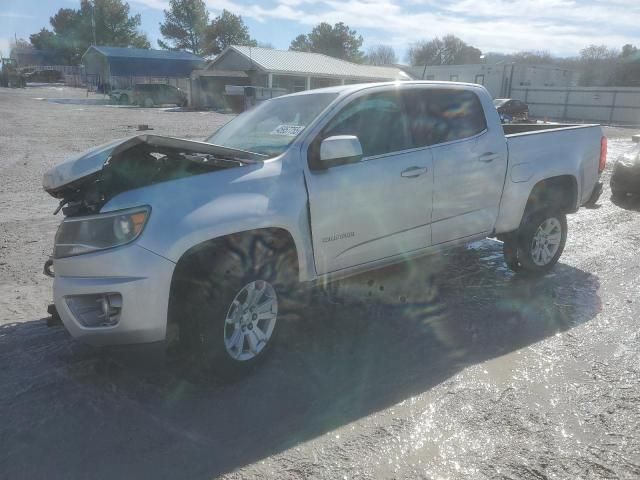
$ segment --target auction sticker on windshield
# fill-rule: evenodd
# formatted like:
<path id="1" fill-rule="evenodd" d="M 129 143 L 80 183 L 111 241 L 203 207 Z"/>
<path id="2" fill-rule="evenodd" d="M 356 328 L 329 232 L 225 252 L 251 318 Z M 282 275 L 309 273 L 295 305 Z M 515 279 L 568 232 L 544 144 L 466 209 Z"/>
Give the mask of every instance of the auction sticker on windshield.
<path id="1" fill-rule="evenodd" d="M 306 127 L 297 125 L 289 125 L 283 124 L 285 125 L 280 125 L 275 128 L 270 134 L 276 135 L 289 136 L 295 137 Z"/>

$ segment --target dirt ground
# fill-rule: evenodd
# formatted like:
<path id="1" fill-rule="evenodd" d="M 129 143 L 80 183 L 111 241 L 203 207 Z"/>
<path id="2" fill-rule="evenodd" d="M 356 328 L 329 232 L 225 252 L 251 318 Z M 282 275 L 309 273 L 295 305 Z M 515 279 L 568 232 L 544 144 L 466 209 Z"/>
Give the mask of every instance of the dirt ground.
<path id="1" fill-rule="evenodd" d="M 23 90 L 0 90 L 0 479 L 138 478 L 415 479 L 607 479 L 640 477 L 640 278 L 640 201 L 630 199 L 616 206 L 609 198 L 608 185 L 598 207 L 570 216 L 566 251 L 553 272 L 539 279 L 517 277 L 504 267 L 500 242 L 486 240 L 449 253 L 340 283 L 341 306 L 319 302 L 280 340 L 266 364 L 236 384 L 193 381 L 175 366 L 96 351 L 76 343 L 61 327 L 47 328 L 45 319 L 53 282 L 41 273 L 61 217 L 52 215 L 57 203 L 41 190 L 42 172 L 75 153 L 117 137 L 134 134 L 138 124 L 148 124 L 156 134 L 202 139 L 231 117 L 213 113 L 55 103 L 38 98 L 84 99 L 84 91 L 58 87 L 36 87 Z M 610 161 L 631 145 L 629 129 L 608 129 Z"/>

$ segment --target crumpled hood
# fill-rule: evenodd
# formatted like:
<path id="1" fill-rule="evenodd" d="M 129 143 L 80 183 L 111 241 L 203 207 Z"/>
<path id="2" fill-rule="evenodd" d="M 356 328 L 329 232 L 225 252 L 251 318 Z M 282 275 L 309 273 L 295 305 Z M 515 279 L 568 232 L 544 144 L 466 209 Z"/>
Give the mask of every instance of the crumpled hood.
<path id="1" fill-rule="evenodd" d="M 113 141 L 87 151 L 55 167 L 44 174 L 43 187 L 50 195 L 61 200 L 61 207 L 68 205 L 63 211 L 66 215 L 77 215 L 94 213 L 111 198 L 122 192 L 177 179 L 255 163 L 262 161 L 266 157 L 255 153 L 232 149 L 210 143 L 153 135 L 142 135 Z"/>
<path id="2" fill-rule="evenodd" d="M 43 189 L 48 192 L 57 190 L 82 178 L 101 170 L 115 148 L 131 140 L 130 138 L 114 140 L 88 150 L 75 156 L 46 172 L 43 177 Z"/>

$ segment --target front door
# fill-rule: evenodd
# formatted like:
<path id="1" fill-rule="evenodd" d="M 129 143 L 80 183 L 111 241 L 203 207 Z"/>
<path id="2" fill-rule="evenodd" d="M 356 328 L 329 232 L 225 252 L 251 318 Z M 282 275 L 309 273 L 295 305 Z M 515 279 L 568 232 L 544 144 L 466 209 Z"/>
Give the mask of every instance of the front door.
<path id="1" fill-rule="evenodd" d="M 338 112 L 323 130 L 320 139 L 336 135 L 356 135 L 361 142 L 364 158 L 361 162 L 333 167 L 326 170 L 309 172 L 307 180 L 309 194 L 314 254 L 318 274 L 328 273 L 424 248 L 430 244 L 430 229 L 433 167 L 431 149 L 417 147 L 413 140 L 410 120 L 407 116 L 402 95 L 396 90 L 373 93 L 358 97 Z"/>

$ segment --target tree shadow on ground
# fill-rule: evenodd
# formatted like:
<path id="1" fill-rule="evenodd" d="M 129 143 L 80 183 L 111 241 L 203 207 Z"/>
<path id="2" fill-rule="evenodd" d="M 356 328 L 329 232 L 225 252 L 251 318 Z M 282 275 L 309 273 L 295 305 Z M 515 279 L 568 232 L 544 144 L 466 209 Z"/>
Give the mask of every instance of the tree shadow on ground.
<path id="1" fill-rule="evenodd" d="M 305 307 L 304 318 L 290 322 L 268 361 L 244 380 L 225 385 L 191 383 L 176 367 L 148 368 L 125 362 L 111 362 L 102 354 L 75 343 L 61 328 L 47 329 L 41 320 L 0 327 L 0 383 L 1 439 L 0 469 L 7 478 L 211 478 L 260 460 L 429 390 L 468 366 L 508 353 L 592 319 L 600 310 L 598 277 L 560 263 L 550 275 L 538 278 L 515 276 L 504 267 L 500 243 L 488 240 L 441 255 L 390 268 L 339 283 L 334 296 L 344 303 L 338 306 L 321 302 Z"/>

